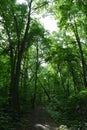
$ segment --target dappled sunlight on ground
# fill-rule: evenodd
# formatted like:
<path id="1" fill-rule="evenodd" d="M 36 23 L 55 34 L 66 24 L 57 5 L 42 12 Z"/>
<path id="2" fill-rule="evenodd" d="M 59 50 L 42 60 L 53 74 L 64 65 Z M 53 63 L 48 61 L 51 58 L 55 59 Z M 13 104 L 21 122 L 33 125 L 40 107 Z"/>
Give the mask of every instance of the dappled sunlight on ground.
<path id="1" fill-rule="evenodd" d="M 56 127 L 51 126 L 47 124 L 36 124 L 35 127 L 37 130 L 58 130 L 58 128 Z"/>

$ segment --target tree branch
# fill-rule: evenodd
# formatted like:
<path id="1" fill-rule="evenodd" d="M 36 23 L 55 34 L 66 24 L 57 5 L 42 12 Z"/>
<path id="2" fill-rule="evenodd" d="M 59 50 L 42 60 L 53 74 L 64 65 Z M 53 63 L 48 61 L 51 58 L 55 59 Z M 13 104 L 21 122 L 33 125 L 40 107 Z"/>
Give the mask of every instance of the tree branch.
<path id="1" fill-rule="evenodd" d="M 14 22 L 16 31 L 18 42 L 17 48 L 19 52 L 20 39 L 20 36 L 18 24 L 17 18 L 15 14 L 14 13 L 13 9 L 12 8 Z"/>
<path id="2" fill-rule="evenodd" d="M 36 10 L 46 5 L 47 4 L 49 3 L 46 1 L 42 3 L 38 6 L 34 8 L 32 13 L 31 14 L 35 12 Z"/>
<path id="3" fill-rule="evenodd" d="M 30 19 L 31 14 L 31 10 L 32 0 L 28 3 L 29 9 L 28 16 L 27 23 L 25 31 L 23 40 L 21 46 L 21 50 L 19 51 L 23 52 L 26 46 L 26 44 L 28 33 L 30 27 L 30 23 L 31 17 Z"/>

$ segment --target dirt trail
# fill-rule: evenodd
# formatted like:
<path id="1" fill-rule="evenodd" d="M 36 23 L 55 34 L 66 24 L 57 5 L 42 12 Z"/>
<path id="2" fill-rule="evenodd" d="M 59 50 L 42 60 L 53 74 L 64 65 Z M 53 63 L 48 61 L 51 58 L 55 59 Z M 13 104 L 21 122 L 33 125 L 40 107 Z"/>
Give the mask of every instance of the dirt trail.
<path id="1" fill-rule="evenodd" d="M 26 120 L 27 118 L 27 125 L 24 126 L 24 125 L 19 129 L 17 130 L 58 130 L 58 127 L 49 116 L 47 112 L 46 112 L 44 107 L 43 106 L 39 106 L 37 109 L 33 110 L 31 114 L 27 115 Z M 29 121 L 29 125 L 28 123 Z"/>

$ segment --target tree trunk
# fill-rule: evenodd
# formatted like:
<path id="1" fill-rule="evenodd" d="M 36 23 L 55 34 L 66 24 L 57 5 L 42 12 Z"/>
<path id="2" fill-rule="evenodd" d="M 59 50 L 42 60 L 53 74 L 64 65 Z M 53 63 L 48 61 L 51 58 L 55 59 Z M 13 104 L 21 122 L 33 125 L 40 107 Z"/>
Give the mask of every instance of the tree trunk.
<path id="1" fill-rule="evenodd" d="M 39 51 L 38 46 L 38 41 L 36 44 L 36 66 L 35 79 L 34 91 L 34 95 L 32 103 L 32 106 L 34 109 L 36 100 L 37 87 L 37 83 L 38 75 L 37 77 L 39 65 L 38 57 L 39 59 L 38 54 Z"/>
<path id="2" fill-rule="evenodd" d="M 10 51 L 11 55 L 10 53 L 11 65 L 11 77 L 10 92 L 11 104 L 14 111 L 16 111 L 18 114 L 20 111 L 20 107 L 19 92 L 19 81 L 20 77 L 21 63 L 23 54 L 25 50 L 26 44 L 28 33 L 30 26 L 30 20 L 31 8 L 32 0 L 30 1 L 28 7 L 29 5 L 29 9 L 27 23 L 25 31 L 23 40 L 20 44 L 20 50 L 18 45 L 17 47 L 18 47 L 16 51 L 17 53 L 18 54 L 13 57 L 11 56 L 13 56 L 13 52 L 12 51 L 10 47 Z"/>
<path id="3" fill-rule="evenodd" d="M 76 95 L 76 87 L 77 89 L 76 85 L 77 87 L 77 82 L 75 77 L 74 70 L 72 65 L 70 65 L 70 71 L 73 79 L 74 87 L 74 91 Z"/>
<path id="4" fill-rule="evenodd" d="M 59 73 L 60 73 L 60 85 L 62 86 L 64 94 L 66 95 L 66 91 L 63 78 L 60 68 L 60 67 L 61 66 L 57 65 Z"/>
<path id="5" fill-rule="evenodd" d="M 80 39 L 77 28 L 76 22 L 73 24 L 75 24 L 74 28 L 73 28 L 76 39 L 76 40 L 78 44 L 80 54 L 81 58 L 82 65 L 83 79 L 85 88 L 87 88 L 87 84 L 86 73 L 86 66 L 84 57 L 82 47 L 80 40 Z"/>
<path id="6" fill-rule="evenodd" d="M 48 98 L 49 103 L 51 100 L 51 98 L 48 92 L 39 79 L 38 79 L 40 83 L 42 88 L 44 91 L 44 92 Z"/>
<path id="7" fill-rule="evenodd" d="M 20 109 L 20 105 L 19 94 L 19 85 L 20 73 L 21 63 L 22 57 L 22 53 L 18 56 L 17 65 L 16 63 L 16 67 L 15 70 L 16 68 L 15 72 L 13 69 L 14 73 L 10 76 L 12 76 L 11 79 L 11 87 L 10 85 L 11 89 L 11 103 L 13 110 L 14 110 L 19 113 Z"/>
<path id="8" fill-rule="evenodd" d="M 41 86 L 44 91 L 44 92 L 48 98 L 49 103 L 51 100 L 51 98 L 45 87 L 43 85 L 39 79 L 38 77 L 37 79 L 41 85 Z M 31 69 L 33 72 L 32 68 Z M 32 78 L 31 77 L 31 79 L 32 79 Z"/>

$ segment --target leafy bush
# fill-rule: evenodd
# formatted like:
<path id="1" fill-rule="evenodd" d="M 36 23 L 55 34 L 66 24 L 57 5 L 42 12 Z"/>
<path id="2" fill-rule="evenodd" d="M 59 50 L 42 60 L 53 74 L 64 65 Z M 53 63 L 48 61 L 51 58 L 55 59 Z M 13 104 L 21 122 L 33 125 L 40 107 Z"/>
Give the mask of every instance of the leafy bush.
<path id="1" fill-rule="evenodd" d="M 80 92 L 76 95 L 71 96 L 68 101 L 67 104 L 67 113 L 69 118 L 72 119 L 78 119 L 79 121 L 84 120 L 85 120 L 85 116 L 87 115 L 87 90 L 84 90 Z"/>
<path id="2" fill-rule="evenodd" d="M 66 118 L 65 120 L 65 109 L 66 111 L 65 103 L 66 103 L 65 99 L 59 100 L 57 98 L 53 98 L 51 102 L 51 104 L 50 102 L 48 106 L 47 107 L 47 111 L 51 117 L 55 122 L 59 122 L 57 123 L 61 125 L 61 122 L 65 122 Z"/>
<path id="3" fill-rule="evenodd" d="M 85 127 L 85 122 L 87 122 L 87 119 L 84 117 L 87 117 L 87 91 L 86 89 L 84 90 L 79 92 L 78 94 L 70 96 L 67 100 L 61 99 L 63 100 L 59 100 L 54 98 L 52 102 L 48 105 L 47 110 L 51 117 L 57 122 L 61 125 L 61 124 L 66 125 L 70 127 L 72 126 L 77 129 L 77 127 L 78 129 L 80 125 L 81 126 Z"/>
<path id="4" fill-rule="evenodd" d="M 4 107 L 1 107 L 0 112 L 0 130 L 15 130 L 15 128 L 18 124 L 19 122 L 19 118 L 17 113 L 13 111 L 11 107 L 8 105 Z M 5 104 L 4 103 L 4 105 L 5 105 Z"/>
<path id="5" fill-rule="evenodd" d="M 2 110 L 0 113 L 0 129 L 3 130 L 13 130 L 12 118 L 10 117 L 8 113 L 4 113 Z"/>

